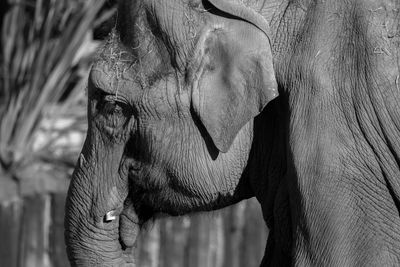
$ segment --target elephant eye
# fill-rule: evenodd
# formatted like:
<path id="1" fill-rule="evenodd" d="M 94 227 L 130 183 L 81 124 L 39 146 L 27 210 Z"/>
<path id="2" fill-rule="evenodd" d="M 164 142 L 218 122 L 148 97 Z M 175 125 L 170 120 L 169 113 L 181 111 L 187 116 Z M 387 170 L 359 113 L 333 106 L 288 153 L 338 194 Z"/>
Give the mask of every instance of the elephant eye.
<path id="1" fill-rule="evenodd" d="M 112 118 L 116 117 L 120 117 L 123 116 L 123 108 L 117 102 L 113 101 L 111 102 L 106 102 L 104 106 L 103 114 L 108 117 Z"/>
<path id="2" fill-rule="evenodd" d="M 105 124 L 105 126 L 113 128 L 117 128 L 123 125 L 128 119 L 131 115 L 131 110 L 129 104 L 125 101 L 118 99 L 113 96 L 105 96 L 98 104 L 98 110 L 101 117 Z"/>

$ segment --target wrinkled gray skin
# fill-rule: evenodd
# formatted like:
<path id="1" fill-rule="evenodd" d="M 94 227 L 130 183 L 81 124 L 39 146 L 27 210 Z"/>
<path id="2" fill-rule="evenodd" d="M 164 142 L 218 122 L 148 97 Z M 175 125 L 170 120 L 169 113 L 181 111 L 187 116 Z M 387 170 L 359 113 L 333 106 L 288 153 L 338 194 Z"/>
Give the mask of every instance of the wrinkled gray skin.
<path id="1" fill-rule="evenodd" d="M 158 213 L 183 214 L 194 211 L 217 209 L 256 195 L 261 205 L 270 233 L 262 266 L 400 266 L 400 260 L 400 160 L 399 17 L 400 3 L 395 0 L 256 1 L 138 0 L 134 1 L 120 1 L 117 26 L 93 67 L 89 80 L 88 134 L 69 189 L 66 217 L 66 239 L 69 258 L 73 266 L 105 265 L 132 266 L 122 251 L 132 246 L 141 225 Z M 116 220 L 105 222 L 105 214 L 113 210 Z"/>

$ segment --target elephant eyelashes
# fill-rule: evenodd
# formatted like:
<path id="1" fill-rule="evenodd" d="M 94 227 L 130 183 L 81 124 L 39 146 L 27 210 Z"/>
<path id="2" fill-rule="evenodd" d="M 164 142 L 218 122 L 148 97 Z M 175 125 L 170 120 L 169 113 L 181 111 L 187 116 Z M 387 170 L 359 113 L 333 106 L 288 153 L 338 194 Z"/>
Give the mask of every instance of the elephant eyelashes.
<path id="1" fill-rule="evenodd" d="M 98 103 L 98 114 L 100 115 L 101 123 L 108 128 L 117 129 L 124 125 L 132 114 L 130 106 L 126 102 L 113 99 L 110 100 L 106 97 Z"/>

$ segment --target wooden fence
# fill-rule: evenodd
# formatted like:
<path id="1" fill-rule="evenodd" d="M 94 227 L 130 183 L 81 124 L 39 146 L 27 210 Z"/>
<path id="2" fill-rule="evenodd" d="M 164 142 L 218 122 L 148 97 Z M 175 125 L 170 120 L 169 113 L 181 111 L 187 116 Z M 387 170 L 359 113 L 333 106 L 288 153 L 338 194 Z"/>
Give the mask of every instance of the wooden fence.
<path id="1" fill-rule="evenodd" d="M 136 255 L 138 267 L 219 267 L 258 266 L 261 261 L 264 251 L 267 235 L 267 230 L 263 221 L 258 203 L 252 199 L 220 211 L 173 218 L 161 218 L 149 224 L 141 234 L 137 242 Z M 57 192 L 45 192 L 30 191 L 24 196 L 15 196 L 7 200 L 2 200 L 0 204 L 0 234 L 2 241 L 0 245 L 0 267 L 56 267 L 69 266 L 65 251 L 63 231 L 64 208 L 66 195 L 65 191 Z"/>

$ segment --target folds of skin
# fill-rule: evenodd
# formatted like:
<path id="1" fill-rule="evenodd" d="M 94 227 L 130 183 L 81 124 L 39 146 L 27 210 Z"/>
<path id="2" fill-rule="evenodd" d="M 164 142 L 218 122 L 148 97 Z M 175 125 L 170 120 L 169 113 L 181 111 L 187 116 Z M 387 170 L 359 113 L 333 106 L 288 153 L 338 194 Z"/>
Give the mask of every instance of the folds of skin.
<path id="1" fill-rule="evenodd" d="M 254 195 L 260 200 L 270 233 L 263 266 L 297 265 L 302 266 L 399 265 L 400 244 L 399 193 L 399 138 L 398 41 L 399 7 L 396 1 L 385 0 L 339 1 L 228 1 L 239 5 L 243 2 L 263 16 L 270 25 L 270 37 L 266 37 L 264 23 L 236 16 L 250 12 L 236 12 L 227 1 L 120 1 L 116 41 L 108 42 L 92 72 L 89 100 L 103 99 L 105 95 L 113 95 L 133 109 L 127 117 L 134 118 L 133 127 L 126 127 L 126 140 L 109 142 L 109 132 L 102 123 L 94 124 L 96 111 L 89 119 L 90 132 L 82 154 L 88 163 L 86 167 L 77 167 L 71 185 L 67 210 L 66 235 L 72 262 L 81 260 L 118 261 L 123 247 L 131 245 L 137 232 L 135 222 L 160 211 L 176 215 L 192 211 L 216 209 Z M 244 116 L 245 124 L 228 123 L 231 118 L 218 108 L 222 98 L 231 101 L 220 105 L 227 110 L 244 107 L 233 103 L 241 103 L 249 88 L 259 89 L 263 69 L 257 68 L 266 53 L 257 55 L 259 41 L 272 46 L 273 68 L 281 96 L 267 105 L 254 96 L 249 103 L 257 103 L 262 110 L 255 119 Z M 100 223 L 102 216 L 111 209 L 117 210 L 118 220 L 108 224 Z M 244 110 L 239 114 L 257 114 L 261 110 Z M 208 84 L 210 88 L 193 87 L 194 82 Z M 244 56 L 250 51 L 245 49 L 256 50 L 253 59 Z M 207 104 L 217 111 L 207 115 Z M 228 134 L 218 135 L 221 125 Z M 246 38 L 254 41 L 245 47 Z M 134 208 L 123 210 L 124 203 Z M 238 28 L 244 31 L 236 35 Z M 241 77 L 233 81 L 230 77 Z M 213 86 L 230 84 L 235 86 Z"/>

